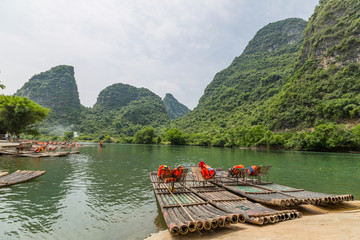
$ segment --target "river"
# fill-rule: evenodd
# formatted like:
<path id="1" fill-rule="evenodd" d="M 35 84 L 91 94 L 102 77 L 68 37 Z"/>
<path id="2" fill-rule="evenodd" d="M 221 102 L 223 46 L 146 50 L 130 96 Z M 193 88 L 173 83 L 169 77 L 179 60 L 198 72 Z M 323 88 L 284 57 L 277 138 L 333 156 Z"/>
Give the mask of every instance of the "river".
<path id="1" fill-rule="evenodd" d="M 75 239 L 79 240 L 104 239 L 142 239 L 163 228 L 162 222 L 149 179 L 149 172 L 158 169 L 159 165 L 166 164 L 173 167 L 181 163 L 185 168 L 195 165 L 200 161 L 205 161 L 210 166 L 228 168 L 234 165 L 241 164 L 246 166 L 255 165 L 273 165 L 269 175 L 269 180 L 280 184 L 313 191 L 338 194 L 353 194 L 356 199 L 360 199 L 360 190 L 357 185 L 360 181 L 360 155 L 356 154 L 281 151 L 262 151 L 238 149 L 182 146 L 107 144 L 105 148 L 89 147 L 80 148 L 81 154 L 57 158 L 16 158 L 0 157 L 0 171 L 13 172 L 17 170 L 46 170 L 46 174 L 32 181 L 7 187 L 0 188 L 0 233 L 1 239 Z"/>

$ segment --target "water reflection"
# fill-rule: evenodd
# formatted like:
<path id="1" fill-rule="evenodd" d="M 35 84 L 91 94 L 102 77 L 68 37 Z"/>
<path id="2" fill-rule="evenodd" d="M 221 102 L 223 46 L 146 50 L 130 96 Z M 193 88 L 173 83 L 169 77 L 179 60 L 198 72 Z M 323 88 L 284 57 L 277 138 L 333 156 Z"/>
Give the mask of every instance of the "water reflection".
<path id="1" fill-rule="evenodd" d="M 340 194 L 351 193 L 359 200 L 360 192 L 355 183 L 360 182 L 360 176 L 350 169 L 360 169 L 359 155 L 350 154 L 262 151 L 220 148 L 173 146 L 125 145 L 109 144 L 101 150 L 96 147 L 90 148 L 80 148 L 81 154 L 77 155 L 72 155 L 62 158 L 33 159 L 29 158 L 0 158 L 0 170 L 13 172 L 18 169 L 27 170 L 46 170 L 48 174 L 29 182 L 0 189 L 0 236 L 12 239 L 65 239 L 142 239 L 151 233 L 163 228 L 164 223 L 156 202 L 149 178 L 149 172 L 156 170 L 162 163 L 173 167 L 181 163 L 185 168 L 196 164 L 200 161 L 204 161 L 211 166 L 227 168 L 240 163 L 247 166 L 257 164 L 272 165 L 269 180 L 280 184 L 315 191 Z"/>
<path id="2" fill-rule="evenodd" d="M 49 159 L 0 158 L 0 162 L 2 169 L 12 173 L 18 169 L 25 170 L 46 170 L 48 173 L 39 178 L 29 182 L 0 189 L 0 218 L 1 222 L 0 229 L 0 233 L 10 237 L 18 236 L 20 237 L 29 236 L 36 234 L 50 233 L 54 230 L 53 225 L 58 219 L 62 217 L 61 210 L 66 207 L 61 203 L 70 188 L 63 183 L 71 174 L 72 170 L 70 166 L 66 164 L 61 165 L 61 171 L 58 171 L 52 167 L 54 159 Z"/>

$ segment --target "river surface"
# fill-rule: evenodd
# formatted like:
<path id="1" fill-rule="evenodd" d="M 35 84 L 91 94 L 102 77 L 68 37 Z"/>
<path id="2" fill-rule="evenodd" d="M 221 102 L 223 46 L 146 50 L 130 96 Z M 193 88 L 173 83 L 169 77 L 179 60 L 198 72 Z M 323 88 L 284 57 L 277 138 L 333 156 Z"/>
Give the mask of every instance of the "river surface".
<path id="1" fill-rule="evenodd" d="M 228 168 L 234 165 L 241 164 L 246 166 L 255 165 L 273 165 L 268 180 L 281 184 L 313 191 L 338 194 L 353 194 L 356 199 L 360 199 L 360 154 L 354 154 L 301 152 L 269 151 L 182 146 L 138 145 L 109 144 L 101 150 L 96 147 L 86 147 L 80 148 L 81 154 L 57 158 L 0 158 L 0 171 L 7 171 L 11 173 L 17 170 L 46 170 L 46 174 L 32 181 L 7 187 L 0 188 L 0 239 L 75 239 L 79 240 L 104 239 L 142 239 L 163 228 L 162 222 L 149 179 L 149 172 L 158 169 L 159 165 L 166 164 L 172 167 L 181 164 L 185 167 L 197 165 L 199 161 L 204 161 L 213 167 L 221 167 Z"/>

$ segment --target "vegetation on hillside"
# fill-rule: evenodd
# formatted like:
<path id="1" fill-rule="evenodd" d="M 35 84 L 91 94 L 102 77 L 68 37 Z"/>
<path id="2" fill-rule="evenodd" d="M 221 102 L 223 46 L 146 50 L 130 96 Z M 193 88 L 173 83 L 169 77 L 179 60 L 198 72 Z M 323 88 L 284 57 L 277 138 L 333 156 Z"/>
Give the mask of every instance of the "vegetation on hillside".
<path id="1" fill-rule="evenodd" d="M 337 151 L 360 150 L 360 64 L 360 2 L 352 0 L 321 0 L 308 23 L 301 19 L 293 18 L 269 24 L 258 31 L 241 55 L 235 58 L 229 67 L 216 74 L 213 80 L 207 87 L 196 108 L 192 111 L 185 114 L 185 109 L 168 93 L 163 102 L 157 95 L 146 89 L 123 84 L 115 84 L 101 91 L 94 108 L 82 108 L 80 119 L 75 128 L 82 135 L 77 139 L 82 140 L 101 138 L 105 142 L 159 143 L 163 141 L 172 144 L 189 144 L 206 146 L 253 147 L 315 151 Z M 23 92 L 30 91 L 24 86 Z"/>
<path id="2" fill-rule="evenodd" d="M 126 138 L 134 135 L 145 126 L 150 126 L 154 128 L 159 128 L 169 123 L 169 119 L 163 102 L 160 97 L 149 90 L 144 88 L 138 88 L 125 84 L 118 83 L 110 86 L 101 91 L 97 101 L 93 108 L 88 108 L 83 111 L 80 122 L 75 129 L 84 135 L 96 136 L 107 134 L 116 137 Z"/>
<path id="3" fill-rule="evenodd" d="M 47 120 L 48 125 L 62 125 L 64 126 L 73 124 L 78 122 L 82 107 L 80 103 L 78 91 L 74 75 L 74 68 L 71 66 L 60 65 L 52 68 L 48 71 L 35 75 L 18 90 L 15 94 L 16 96 L 27 97 L 42 106 L 50 109 L 49 116 Z"/>
<path id="4" fill-rule="evenodd" d="M 213 81 L 208 85 L 196 108 L 175 123 L 178 128 L 188 133 L 200 133 L 211 136 L 220 135 L 225 131 L 243 125 L 251 126 L 257 122 L 252 113 L 254 109 L 279 92 L 293 71 L 298 57 L 298 53 L 302 43 L 302 32 L 305 28 L 306 24 L 305 20 L 293 18 L 269 24 L 257 32 L 244 51 L 239 57 L 235 58 L 229 67 L 216 74 Z"/>
<path id="5" fill-rule="evenodd" d="M 172 94 L 168 93 L 167 93 L 163 100 L 164 104 L 165 104 L 166 110 L 168 114 L 170 119 L 177 119 L 183 116 L 191 110 L 184 105 L 178 102 L 177 99 L 174 98 Z"/>

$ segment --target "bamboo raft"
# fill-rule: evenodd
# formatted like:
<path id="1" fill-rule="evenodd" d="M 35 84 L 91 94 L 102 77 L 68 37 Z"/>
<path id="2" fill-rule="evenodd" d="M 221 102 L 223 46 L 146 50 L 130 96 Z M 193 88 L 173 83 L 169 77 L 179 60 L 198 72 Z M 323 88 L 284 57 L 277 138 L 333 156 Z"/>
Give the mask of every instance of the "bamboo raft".
<path id="1" fill-rule="evenodd" d="M 59 157 L 66 156 L 71 153 L 69 152 L 45 152 L 35 153 L 32 151 L 23 151 L 9 150 L 5 150 L 1 149 L 0 152 L 0 154 L 9 155 L 19 157 L 31 157 L 35 158 L 48 157 Z M 77 153 L 79 152 L 74 152 Z"/>
<path id="2" fill-rule="evenodd" d="M 255 203 L 250 202 L 245 198 L 241 198 L 236 195 L 205 180 L 202 176 L 198 167 L 191 167 L 193 175 L 187 176 L 187 181 L 186 185 L 191 191 L 218 208 L 226 212 L 233 214 L 240 214 L 245 216 L 245 221 L 251 223 L 261 225 L 266 224 L 270 224 L 282 221 L 290 220 L 302 217 L 302 213 L 296 210 L 274 210 Z"/>
<path id="3" fill-rule="evenodd" d="M 329 194 L 307 191 L 303 189 L 298 189 L 269 182 L 257 181 L 247 178 L 243 181 L 238 181 L 233 178 L 227 177 L 226 178 L 227 172 L 223 170 L 218 172 L 219 176 L 214 183 L 234 193 L 260 203 L 284 207 L 289 207 L 302 204 L 321 205 L 332 203 L 339 203 L 345 201 L 351 201 L 355 199 L 351 194 L 345 195 L 339 195 Z"/>
<path id="4" fill-rule="evenodd" d="M 170 191 L 166 183 L 158 182 L 158 177 L 156 172 L 151 172 L 150 177 L 155 195 L 169 230 L 171 234 L 176 235 L 180 233 L 185 234 L 203 229 L 208 230 L 217 228 L 244 221 L 244 216 L 240 214 L 230 214 L 215 207 L 192 192 L 183 185 L 179 183 L 175 183 L 174 193 Z"/>
<path id="5" fill-rule="evenodd" d="M 2 176 L 8 175 L 8 172 L 0 172 L 0 177 L 4 177 Z"/>
<path id="6" fill-rule="evenodd" d="M 0 173 L 0 187 L 3 187 L 11 185 L 28 181 L 43 175 L 47 172 L 45 171 L 25 171 L 17 170 L 17 171 L 11 174 L 9 174 L 6 172 L 4 172 Z"/>

